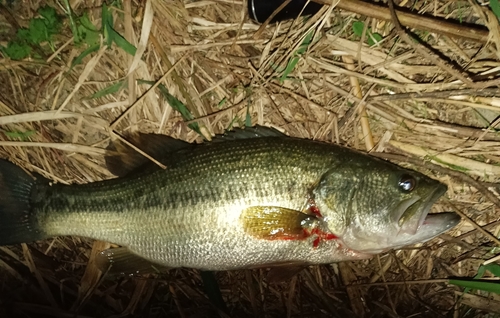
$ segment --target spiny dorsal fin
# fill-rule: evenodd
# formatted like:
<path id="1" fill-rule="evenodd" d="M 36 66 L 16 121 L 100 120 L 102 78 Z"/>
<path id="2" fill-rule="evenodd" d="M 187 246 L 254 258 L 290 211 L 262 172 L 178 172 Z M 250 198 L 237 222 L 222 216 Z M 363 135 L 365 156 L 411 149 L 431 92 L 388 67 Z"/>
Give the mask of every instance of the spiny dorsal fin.
<path id="1" fill-rule="evenodd" d="M 110 143 L 107 149 L 108 152 L 105 158 L 107 166 L 110 172 L 120 177 L 128 175 L 150 161 L 150 160 L 137 151 L 120 140 L 117 140 Z M 187 142 L 165 135 L 136 133 L 126 137 L 127 141 L 143 151 L 155 159 L 161 162 L 171 154 L 181 149 L 193 146 Z"/>
<path id="2" fill-rule="evenodd" d="M 195 146 L 195 145 L 166 135 L 135 133 L 125 137 L 126 140 L 155 159 L 161 162 L 171 154 L 181 149 Z M 120 140 L 117 140 L 110 143 L 105 160 L 109 171 L 118 176 L 122 177 L 128 175 L 150 161 L 150 160 L 137 151 Z M 231 131 L 215 136 L 212 141 L 206 143 L 232 141 L 237 140 L 270 137 L 286 137 L 286 135 L 272 128 L 261 126 L 247 127 L 245 129 L 237 128 Z"/>
<path id="3" fill-rule="evenodd" d="M 223 133 L 225 134 L 217 135 L 213 138 L 212 142 L 219 142 L 239 140 L 244 139 L 248 139 L 270 137 L 287 137 L 286 135 L 277 130 L 273 128 L 258 125 L 253 127 L 245 127 L 244 129 L 240 128 L 234 128 L 233 130 Z"/>
<path id="4" fill-rule="evenodd" d="M 281 207 L 269 206 L 253 206 L 243 210 L 240 219 L 246 233 L 256 238 L 268 240 L 299 240 L 307 238 L 311 234 L 311 229 L 318 226 L 319 221 L 315 216 L 306 214 L 298 211 Z"/>

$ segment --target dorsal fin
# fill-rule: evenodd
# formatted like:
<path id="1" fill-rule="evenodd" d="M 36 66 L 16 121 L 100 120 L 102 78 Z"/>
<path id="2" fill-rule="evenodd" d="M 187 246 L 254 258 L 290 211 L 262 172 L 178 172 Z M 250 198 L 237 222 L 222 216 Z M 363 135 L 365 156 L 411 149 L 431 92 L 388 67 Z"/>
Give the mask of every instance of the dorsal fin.
<path id="1" fill-rule="evenodd" d="M 126 140 L 155 159 L 161 162 L 171 154 L 181 149 L 195 146 L 195 145 L 166 135 L 154 134 L 135 133 L 130 135 L 126 136 Z M 122 177 L 128 175 L 150 161 L 150 160 L 137 151 L 120 140 L 116 140 L 111 142 L 107 149 L 108 151 L 105 158 L 108 170 L 115 175 Z M 215 136 L 209 143 L 231 141 L 246 139 L 273 137 L 286 137 L 286 135 L 273 128 L 262 126 L 256 126 L 254 127 L 238 128 Z"/>
<path id="2" fill-rule="evenodd" d="M 107 149 L 108 152 L 105 158 L 106 164 L 110 172 L 120 177 L 128 175 L 150 161 L 149 159 L 119 139 L 110 143 Z M 165 158 L 178 150 L 192 146 L 192 144 L 166 135 L 135 133 L 126 137 L 126 140 L 155 159 L 161 162 Z"/>
<path id="3" fill-rule="evenodd" d="M 239 140 L 244 139 L 248 139 L 270 137 L 287 137 L 286 135 L 277 130 L 273 128 L 258 125 L 253 127 L 245 127 L 244 129 L 240 128 L 235 128 L 220 135 L 216 135 L 212 140 L 212 142 L 219 142 Z"/>

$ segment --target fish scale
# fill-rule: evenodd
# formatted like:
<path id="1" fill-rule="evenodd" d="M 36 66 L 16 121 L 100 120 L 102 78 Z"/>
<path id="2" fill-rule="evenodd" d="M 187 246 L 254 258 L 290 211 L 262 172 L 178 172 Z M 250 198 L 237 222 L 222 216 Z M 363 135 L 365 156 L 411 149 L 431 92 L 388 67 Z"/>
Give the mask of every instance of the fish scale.
<path id="1" fill-rule="evenodd" d="M 444 188 L 442 184 L 423 175 L 342 147 L 304 139 L 289 138 L 272 131 L 263 137 L 258 136 L 258 130 L 247 129 L 242 139 L 237 132 L 224 141 L 193 145 L 176 141 L 173 151 L 158 159 L 168 167 L 164 170 L 150 164 L 141 167 L 124 177 L 81 185 L 52 185 L 39 179 L 33 188 L 29 202 L 29 224 L 37 231 L 30 237 L 37 239 L 61 235 L 74 235 L 107 241 L 124 246 L 132 253 L 155 263 L 170 267 L 189 267 L 214 270 L 246 268 L 287 263 L 318 264 L 370 257 L 362 247 L 384 242 L 380 249 L 391 248 L 388 238 L 375 235 L 386 235 L 397 243 L 397 226 L 391 218 L 399 202 L 415 196 L 434 198 L 412 207 L 407 213 L 408 220 L 427 212 Z M 402 192 L 397 182 L 402 175 L 409 175 L 420 183 L 413 193 Z M 448 216 L 433 233 L 432 237 L 451 227 L 457 220 Z M 0 244 L 18 242 L 14 234 L 0 234 Z M 4 163 L 0 163 L 0 174 L 21 174 L 17 167 L 8 172 Z M 5 211 L 16 206 L 4 204 L 0 200 L 0 218 L 7 216 Z M 315 205 L 315 212 L 308 215 L 306 203 Z M 0 230 L 8 231 L 12 226 L 0 223 Z M 428 235 L 414 240 L 428 240 Z M 0 189 L 8 187 L 0 182 Z"/>

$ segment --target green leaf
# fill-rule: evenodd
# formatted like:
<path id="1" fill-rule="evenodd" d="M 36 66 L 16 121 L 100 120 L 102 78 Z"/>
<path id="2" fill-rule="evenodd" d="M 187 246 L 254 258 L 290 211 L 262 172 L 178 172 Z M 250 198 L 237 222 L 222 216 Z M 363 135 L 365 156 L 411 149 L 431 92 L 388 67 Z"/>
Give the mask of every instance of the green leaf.
<path id="1" fill-rule="evenodd" d="M 10 59 L 15 60 L 21 60 L 28 57 L 31 53 L 31 48 L 28 44 L 24 43 L 16 42 L 12 41 L 8 43 L 7 47 L 2 47 L 2 50 Z"/>
<path id="2" fill-rule="evenodd" d="M 38 13 L 42 17 L 30 19 L 28 28 L 22 28 L 17 31 L 15 39 L 9 43 L 7 47 L 2 49 L 4 53 L 12 59 L 19 60 L 28 57 L 33 51 L 33 49 L 38 47 L 42 42 L 48 42 L 52 49 L 51 41 L 54 35 L 58 34 L 59 30 L 62 25 L 61 19 L 57 14 L 55 8 L 48 6 L 39 7 Z"/>
<path id="3" fill-rule="evenodd" d="M 98 32 L 98 30 L 96 26 L 91 22 L 87 12 L 85 12 L 78 20 L 82 27 L 83 27 L 88 30 L 95 31 L 93 32 Z"/>
<path id="4" fill-rule="evenodd" d="M 92 23 L 89 18 L 87 13 L 85 12 L 82 16 L 78 18 L 77 29 L 81 40 L 89 46 L 93 46 L 99 42 L 99 31 Z"/>
<path id="5" fill-rule="evenodd" d="M 29 41 L 34 44 L 38 44 L 37 45 L 41 43 L 49 40 L 49 35 L 48 30 L 43 19 L 42 19 L 36 18 L 38 19 L 34 19 L 30 20 L 29 29 Z"/>
<path id="6" fill-rule="evenodd" d="M 304 38 L 304 39 L 292 58 L 289 61 L 286 66 L 284 71 L 280 78 L 280 82 L 283 83 L 283 82 L 293 70 L 300 59 L 300 56 L 304 54 L 306 52 L 308 47 L 311 43 L 314 32 L 312 29 Z"/>
<path id="7" fill-rule="evenodd" d="M 378 33 L 372 33 L 371 28 L 368 27 L 366 31 L 366 39 L 367 43 L 371 46 L 375 45 L 383 39 L 382 35 Z M 352 25 L 353 32 L 356 36 L 361 37 L 362 37 L 364 28 L 365 28 L 365 23 L 361 21 L 354 21 Z"/>
<path id="8" fill-rule="evenodd" d="M 38 12 L 43 18 L 42 20 L 44 23 L 46 27 L 48 36 L 48 40 L 51 40 L 54 35 L 58 34 L 62 26 L 62 23 L 61 16 L 58 15 L 55 9 L 55 8 L 48 6 L 44 6 L 39 9 Z"/>
<path id="9" fill-rule="evenodd" d="M 17 40 L 23 42 L 29 42 L 30 40 L 30 32 L 28 29 L 22 28 L 20 29 L 18 29 L 16 36 Z"/>
<path id="10" fill-rule="evenodd" d="M 61 18 L 57 14 L 55 8 L 48 6 L 44 6 L 39 9 L 38 12 L 42 18 L 32 19 L 30 22 L 29 30 L 31 35 L 31 41 L 36 44 L 47 41 L 51 41 L 53 36 L 57 35 L 62 25 Z"/>
<path id="11" fill-rule="evenodd" d="M 123 80 L 116 83 L 97 92 L 90 96 L 90 99 L 98 98 L 111 94 L 115 93 L 121 90 L 124 86 L 125 81 Z"/>
<path id="12" fill-rule="evenodd" d="M 54 8 L 47 5 L 38 9 L 38 13 L 45 19 L 45 23 L 48 28 L 51 29 L 58 29 L 61 24 L 61 20 L 56 11 L 55 8 Z"/>
<path id="13" fill-rule="evenodd" d="M 477 274 L 474 277 L 474 279 L 479 279 L 483 277 L 486 270 L 486 267 L 482 265 L 478 268 Z"/>
<path id="14" fill-rule="evenodd" d="M 371 46 L 375 45 L 380 42 L 383 38 L 379 33 L 373 33 L 369 32 L 367 40 L 367 43 Z"/>
<path id="15" fill-rule="evenodd" d="M 365 26 L 364 22 L 360 21 L 354 21 L 352 25 L 353 33 L 358 36 L 361 37 L 363 33 L 364 27 Z"/>
<path id="16" fill-rule="evenodd" d="M 104 39 L 108 47 L 110 47 L 113 41 L 112 37 L 110 35 L 110 30 L 113 30 L 113 17 L 111 12 L 106 4 L 107 3 L 103 3 L 101 14 L 102 24 L 102 28 Z"/>
<path id="17" fill-rule="evenodd" d="M 500 265 L 495 263 L 491 263 L 489 264 L 480 266 L 483 267 L 494 275 L 494 276 L 499 277 L 500 277 Z"/>
<path id="18" fill-rule="evenodd" d="M 500 18 L 500 1 L 498 0 L 489 0 L 490 6 L 493 12 L 497 17 L 499 20 Z"/>
<path id="19" fill-rule="evenodd" d="M 450 279 L 448 283 L 458 286 L 473 289 L 480 290 L 488 292 L 493 292 L 499 294 L 500 294 L 500 283 L 499 281 L 477 280 L 470 280 L 454 279 Z"/>

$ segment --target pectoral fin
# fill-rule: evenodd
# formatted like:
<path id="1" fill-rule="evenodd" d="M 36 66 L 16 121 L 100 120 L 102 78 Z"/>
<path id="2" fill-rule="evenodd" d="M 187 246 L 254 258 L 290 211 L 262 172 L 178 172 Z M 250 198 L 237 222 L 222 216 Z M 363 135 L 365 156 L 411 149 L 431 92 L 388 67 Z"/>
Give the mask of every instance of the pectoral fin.
<path id="1" fill-rule="evenodd" d="M 298 240 L 307 238 L 310 234 L 310 229 L 317 225 L 318 220 L 315 216 L 306 214 L 299 211 L 280 207 L 266 206 L 253 206 L 245 209 L 241 215 L 241 220 L 244 230 L 250 235 L 260 239 L 273 240 L 277 239 L 286 240 Z"/>
<path id="2" fill-rule="evenodd" d="M 155 264 L 133 253 L 123 246 L 119 248 L 115 248 L 107 249 L 101 252 L 96 259 L 96 265 L 102 272 L 112 276 L 121 275 L 142 275 L 152 273 L 157 273 L 169 268 Z"/>

